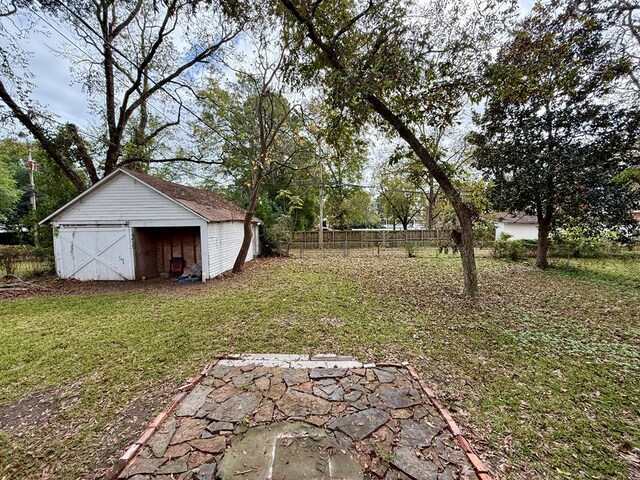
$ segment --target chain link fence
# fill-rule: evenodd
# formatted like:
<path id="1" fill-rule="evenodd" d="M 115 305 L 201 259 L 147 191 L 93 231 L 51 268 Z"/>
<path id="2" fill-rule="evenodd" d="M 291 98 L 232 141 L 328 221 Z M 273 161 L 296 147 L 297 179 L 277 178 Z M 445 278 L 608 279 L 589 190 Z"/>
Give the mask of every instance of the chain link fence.
<path id="1" fill-rule="evenodd" d="M 32 246 L 26 245 L 7 245 L 5 246 L 0 246 L 0 277 L 11 276 L 15 276 L 23 279 L 27 279 L 52 273 L 54 269 L 53 257 L 49 251 L 42 249 L 38 249 Z"/>

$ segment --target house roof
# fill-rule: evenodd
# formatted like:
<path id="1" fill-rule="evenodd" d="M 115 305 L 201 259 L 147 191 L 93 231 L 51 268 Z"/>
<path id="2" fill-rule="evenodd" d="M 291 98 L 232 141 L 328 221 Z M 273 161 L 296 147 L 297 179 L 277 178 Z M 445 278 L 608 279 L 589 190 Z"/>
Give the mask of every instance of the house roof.
<path id="1" fill-rule="evenodd" d="M 538 220 L 536 216 L 527 214 L 523 212 L 517 212 L 513 213 L 505 212 L 497 212 L 494 214 L 494 218 L 496 221 L 510 224 L 538 224 Z"/>
<path id="2" fill-rule="evenodd" d="M 107 181 L 121 173 L 134 178 L 168 198 L 210 222 L 244 221 L 246 211 L 218 194 L 208 190 L 182 185 L 155 177 L 123 168 L 119 168 L 75 198 L 39 223 L 44 224 L 56 217 L 62 212 L 97 188 L 104 186 Z M 263 223 L 258 217 L 253 217 L 252 223 Z"/>

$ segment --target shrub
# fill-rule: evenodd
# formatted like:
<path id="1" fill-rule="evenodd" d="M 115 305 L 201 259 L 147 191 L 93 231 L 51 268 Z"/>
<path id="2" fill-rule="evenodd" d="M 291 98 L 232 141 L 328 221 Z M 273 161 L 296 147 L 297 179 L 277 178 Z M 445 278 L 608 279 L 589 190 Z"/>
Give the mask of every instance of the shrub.
<path id="1" fill-rule="evenodd" d="M 530 256 L 530 251 L 532 246 L 535 247 L 536 243 L 528 240 L 512 240 L 510 235 L 503 232 L 498 240 L 495 241 L 494 246 L 493 257 L 497 259 L 507 259 L 513 261 L 522 261 Z"/>
<path id="2" fill-rule="evenodd" d="M 618 253 L 622 247 L 614 241 L 616 236 L 615 233 L 609 231 L 601 232 L 592 232 L 586 229 L 578 227 L 572 227 L 554 233 L 551 240 L 552 246 L 550 250 L 550 256 L 556 257 L 575 258 L 598 258 L 611 253 Z"/>
<path id="3" fill-rule="evenodd" d="M 495 226 L 492 222 L 482 221 L 478 221 L 474 226 L 474 242 L 478 248 L 486 248 L 490 247 L 493 243 L 495 238 Z"/>
<path id="4" fill-rule="evenodd" d="M 49 272 L 52 268 L 53 264 L 53 255 L 51 249 L 38 248 L 28 245 L 5 245 L 0 247 L 0 264 L 3 268 L 4 274 L 26 277 Z"/>
<path id="5" fill-rule="evenodd" d="M 405 249 L 409 258 L 416 258 L 418 252 L 419 244 L 415 243 L 414 243 L 409 242 L 405 243 Z"/>
<path id="6" fill-rule="evenodd" d="M 271 226 L 260 229 L 261 235 L 261 248 L 263 256 L 290 256 L 291 239 L 292 237 L 290 224 L 291 224 L 289 216 L 282 216 Z"/>

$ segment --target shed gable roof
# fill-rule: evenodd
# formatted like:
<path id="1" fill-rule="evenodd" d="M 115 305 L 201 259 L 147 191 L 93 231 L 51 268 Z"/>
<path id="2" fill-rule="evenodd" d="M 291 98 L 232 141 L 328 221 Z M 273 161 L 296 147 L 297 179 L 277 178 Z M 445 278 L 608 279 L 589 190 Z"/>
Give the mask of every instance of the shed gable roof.
<path id="1" fill-rule="evenodd" d="M 183 185 L 171 182 L 155 177 L 137 172 L 128 170 L 122 170 L 126 173 L 136 178 L 174 200 L 211 222 L 239 221 L 243 221 L 246 213 L 246 211 L 218 194 L 208 190 Z M 262 223 L 255 216 L 252 221 L 256 223 Z"/>
<path id="2" fill-rule="evenodd" d="M 537 225 L 538 221 L 537 217 L 533 215 L 527 215 L 526 213 L 522 212 L 511 213 L 507 212 L 498 212 L 494 214 L 495 220 L 507 224 L 533 224 Z"/>
<path id="3" fill-rule="evenodd" d="M 82 199 L 89 196 L 94 192 L 109 185 L 114 178 L 125 175 L 137 181 L 189 211 L 210 222 L 244 221 L 246 211 L 226 199 L 220 195 L 210 191 L 198 188 L 182 185 L 130 170 L 120 168 L 76 197 L 51 215 L 40 222 L 42 225 L 51 221 Z M 255 223 L 262 223 L 255 217 L 251 220 Z"/>

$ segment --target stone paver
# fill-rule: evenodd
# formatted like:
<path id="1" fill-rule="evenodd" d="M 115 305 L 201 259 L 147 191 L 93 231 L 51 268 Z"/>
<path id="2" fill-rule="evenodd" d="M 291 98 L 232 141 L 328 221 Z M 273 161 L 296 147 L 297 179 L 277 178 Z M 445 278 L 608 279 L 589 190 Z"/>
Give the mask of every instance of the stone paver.
<path id="1" fill-rule="evenodd" d="M 213 388 L 201 385 L 197 385 L 181 403 L 175 414 L 177 416 L 194 416 L 199 409 L 203 406 L 207 399 L 207 396 L 212 392 Z"/>
<path id="2" fill-rule="evenodd" d="M 361 411 L 357 413 L 336 419 L 330 422 L 327 427 L 332 430 L 339 430 L 347 435 L 354 441 L 359 441 L 364 439 L 388 421 L 390 417 L 389 413 L 376 408 L 372 408 Z"/>
<path id="3" fill-rule="evenodd" d="M 222 359 L 184 399 L 151 437 L 145 448 L 120 475 L 121 480 L 209 480 L 222 479 L 245 480 L 270 478 L 274 480 L 312 479 L 371 480 L 479 480 L 442 417 L 418 384 L 403 367 L 364 365 L 349 357 L 330 355 L 276 355 L 252 354 Z"/>
<path id="4" fill-rule="evenodd" d="M 168 419 L 148 442 L 148 446 L 156 457 L 163 457 L 176 430 L 176 421 L 173 417 Z"/>

